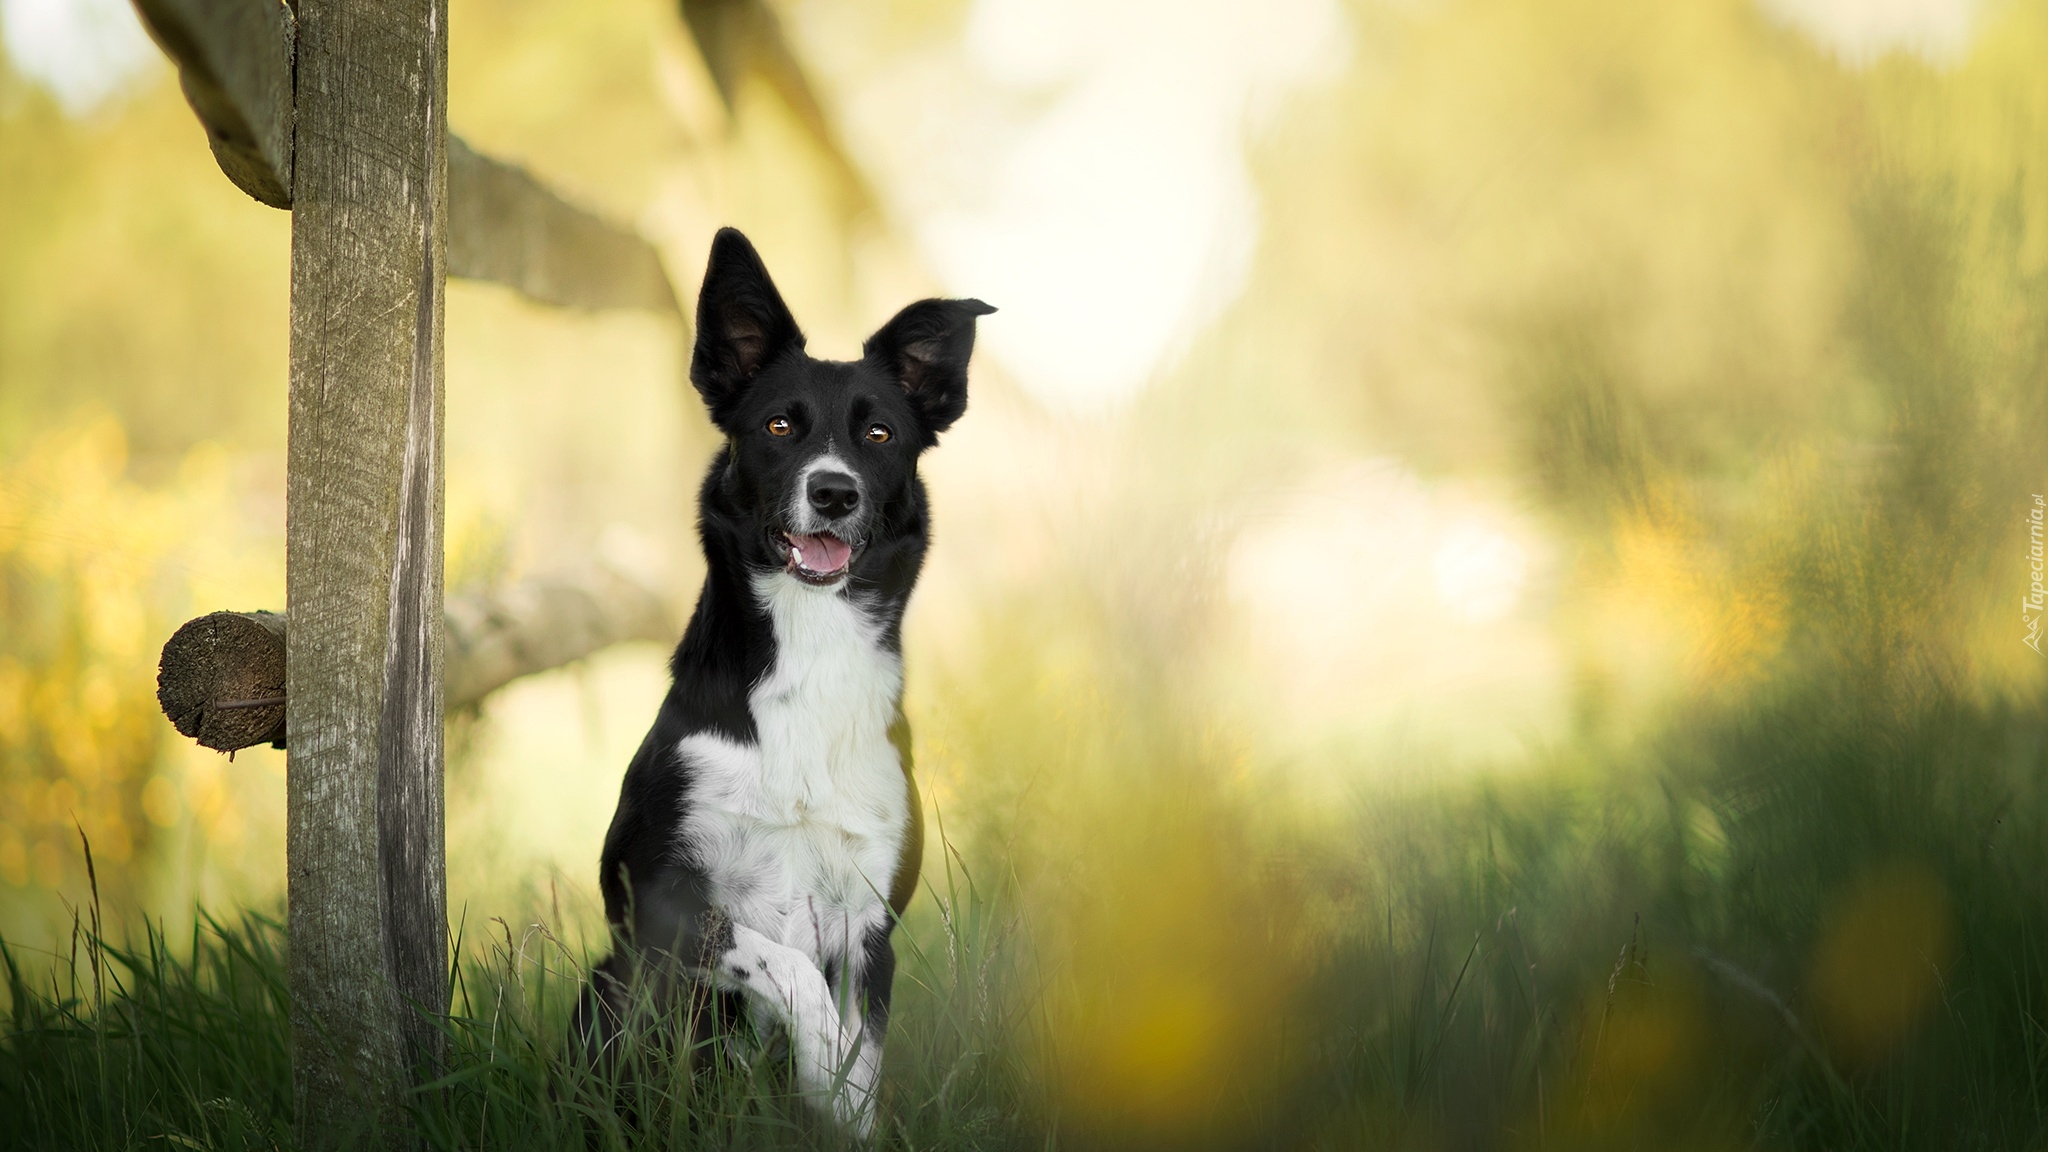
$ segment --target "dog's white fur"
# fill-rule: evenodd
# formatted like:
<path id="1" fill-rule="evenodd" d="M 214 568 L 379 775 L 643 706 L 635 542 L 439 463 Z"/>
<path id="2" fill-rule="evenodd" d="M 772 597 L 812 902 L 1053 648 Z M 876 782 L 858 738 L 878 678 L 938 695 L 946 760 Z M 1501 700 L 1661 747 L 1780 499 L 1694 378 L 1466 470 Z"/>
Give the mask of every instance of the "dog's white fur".
<path id="1" fill-rule="evenodd" d="M 777 651 L 775 667 L 749 694 L 759 742 L 745 745 L 711 733 L 695 733 L 679 742 L 690 773 L 690 795 L 681 835 L 710 882 L 712 902 L 733 920 L 738 946 L 720 963 L 721 975 L 749 991 L 751 1002 L 791 1035 L 800 1087 L 861 1133 L 872 1125 L 873 1092 L 880 1065 L 880 1042 L 862 1032 L 860 1007 L 851 1003 L 870 931 L 888 923 L 887 897 L 912 818 L 903 767 L 888 734 L 903 687 L 900 658 L 882 645 L 878 629 L 840 585 L 816 588 L 780 572 L 755 576 L 754 590 L 773 622 Z M 836 961 L 837 988 L 828 988 L 821 970 Z"/>

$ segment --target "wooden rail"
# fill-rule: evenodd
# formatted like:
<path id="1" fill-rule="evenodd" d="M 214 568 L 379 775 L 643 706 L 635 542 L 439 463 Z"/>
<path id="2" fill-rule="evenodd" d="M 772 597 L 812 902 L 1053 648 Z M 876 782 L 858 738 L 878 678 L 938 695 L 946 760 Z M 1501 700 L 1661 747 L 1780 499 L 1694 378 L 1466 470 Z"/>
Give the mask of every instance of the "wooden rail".
<path id="1" fill-rule="evenodd" d="M 657 250 L 636 232 L 566 201 L 522 168 L 481 154 L 451 134 L 447 140 L 447 276 L 502 283 L 539 302 L 582 309 L 645 309 L 683 318 Z M 178 66 L 182 89 L 204 128 L 222 172 L 252 197 L 272 207 L 291 208 L 294 159 L 296 16 L 281 0 L 134 0 L 148 30 Z"/>
<path id="2" fill-rule="evenodd" d="M 473 707 L 499 688 L 523 676 L 560 667 L 620 643 L 643 640 L 672 645 L 681 629 L 663 594 L 644 581 L 608 566 L 529 578 L 506 587 L 448 598 L 444 614 L 444 709 L 450 713 Z M 288 629 L 284 614 L 260 612 L 214 612 L 183 624 L 163 646 L 158 675 L 158 703 L 179 732 L 207 748 L 228 752 L 263 744 L 286 748 L 286 677 Z"/>
<path id="3" fill-rule="evenodd" d="M 742 78 L 752 75 L 768 83 L 839 176 L 854 214 L 875 214 L 878 204 L 870 186 L 849 155 L 826 113 L 774 10 L 762 0 L 679 0 L 679 9 L 729 115 L 734 111 Z"/>
<path id="4" fill-rule="evenodd" d="M 582 309 L 643 309 L 683 317 L 656 249 L 640 236 L 564 201 L 523 169 L 478 153 L 453 134 L 448 137 L 449 276 L 502 283 L 539 302 Z"/>
<path id="5" fill-rule="evenodd" d="M 223 172 L 242 190 L 264 204 L 287 209 L 291 202 L 294 138 L 294 69 L 297 17 L 282 0 L 133 0 L 146 28 L 178 67 L 182 89 L 206 131 L 208 141 Z"/>

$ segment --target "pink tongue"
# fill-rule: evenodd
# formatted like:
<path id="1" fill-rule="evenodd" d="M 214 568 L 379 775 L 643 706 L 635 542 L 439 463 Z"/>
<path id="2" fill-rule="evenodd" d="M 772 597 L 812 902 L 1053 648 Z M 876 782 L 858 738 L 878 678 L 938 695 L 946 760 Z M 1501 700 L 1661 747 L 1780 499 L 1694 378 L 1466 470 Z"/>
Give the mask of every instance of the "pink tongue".
<path id="1" fill-rule="evenodd" d="M 848 544 L 829 534 L 809 535 L 792 534 L 788 537 L 798 554 L 801 565 L 810 572 L 823 574 L 837 571 L 847 564 L 851 550 Z"/>

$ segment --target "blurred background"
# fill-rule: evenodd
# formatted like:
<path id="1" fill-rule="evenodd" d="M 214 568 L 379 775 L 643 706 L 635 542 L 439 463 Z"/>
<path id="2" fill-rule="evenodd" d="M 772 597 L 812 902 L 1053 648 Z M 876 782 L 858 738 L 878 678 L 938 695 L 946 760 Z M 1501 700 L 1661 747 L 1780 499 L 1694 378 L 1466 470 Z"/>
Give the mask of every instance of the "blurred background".
<path id="1" fill-rule="evenodd" d="M 906 628 L 908 699 L 938 878 L 957 868 L 1000 910 L 1002 1017 L 1025 1091 L 992 1110 L 1110 1146 L 1239 1139 L 1319 1147 L 1736 1146 L 2038 1147 L 2048 1136 L 2048 809 L 2040 519 L 2048 468 L 2048 10 L 2014 0 L 802 0 L 769 5 L 788 66 L 727 67 L 662 0 L 450 0 L 450 129 L 656 242 L 686 307 L 719 224 L 752 236 L 820 356 L 846 357 L 903 302 L 935 293 L 988 299 L 967 417 L 926 460 L 937 539 Z M 178 622 L 208 610 L 282 607 L 289 221 L 223 179 L 167 65 L 121 0 L 0 0 L 0 934 L 30 950 L 59 946 L 86 891 L 82 830 L 109 916 L 189 925 L 196 908 L 278 908 L 283 888 L 283 754 L 252 748 L 229 760 L 176 737 L 153 700 L 156 651 Z M 658 573 L 680 615 L 701 578 L 692 493 L 715 439 L 684 377 L 688 335 L 672 319 L 546 308 L 489 285 L 451 281 L 447 306 L 448 586 L 477 590 L 599 555 Z M 468 924 L 543 916 L 570 940 L 596 941 L 595 860 L 625 766 L 666 686 L 663 646 L 634 643 L 511 685 L 450 722 L 450 909 Z M 929 897 L 912 920 L 945 937 Z"/>

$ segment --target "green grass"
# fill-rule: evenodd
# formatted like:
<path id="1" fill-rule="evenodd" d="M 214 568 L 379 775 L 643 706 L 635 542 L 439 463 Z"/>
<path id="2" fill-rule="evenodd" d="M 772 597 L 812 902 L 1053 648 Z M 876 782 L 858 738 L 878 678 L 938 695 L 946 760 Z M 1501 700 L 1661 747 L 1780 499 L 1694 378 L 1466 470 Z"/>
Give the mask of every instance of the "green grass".
<path id="1" fill-rule="evenodd" d="M 1904 721 L 1873 716 L 1850 699 L 1825 694 L 1678 730 L 1661 741 L 1666 764 L 1625 784 L 1611 777 L 1573 787 L 1542 781 L 1384 813 L 1386 848 L 1331 862 L 1323 879 L 1376 873 L 1393 893 L 1381 939 L 1355 938 L 1324 969 L 1335 1023 L 1309 1058 L 1355 1146 L 1500 1146 L 2037 1149 L 2048 1136 L 2048 1036 L 2040 929 L 2048 922 L 2040 796 L 2042 711 L 1938 702 Z M 1426 942 L 1400 947 L 1402 916 Z"/>
<path id="2" fill-rule="evenodd" d="M 1255 889 L 1323 908 L 1260 946 L 1272 961 L 1226 975 L 1286 984 L 1243 1056 L 1192 1105 L 1201 1124 L 1160 1126 L 1062 1106 L 1060 1060 L 1078 1042 L 1043 1023 L 1065 973 L 1031 964 L 1021 896 L 994 899 L 971 884 L 952 855 L 901 935 L 905 952 L 886 1078 L 882 1146 L 907 1149 L 1044 1147 L 2037 1149 L 2048 1136 L 2048 971 L 2039 934 L 2048 920 L 2048 839 L 2040 781 L 2048 718 L 2039 706 L 1969 705 L 1937 694 L 1902 712 L 1851 685 L 1688 720 L 1628 754 L 1637 764 L 1559 761 L 1548 771 L 1461 788 L 1375 798 L 1344 834 L 1263 843 L 1276 870 Z M 176 945 L 151 931 L 132 949 L 103 940 L 89 907 L 70 954 L 32 979 L 21 955 L 8 954 L 10 1009 L 0 1065 L 0 1148 L 291 1148 L 283 930 L 263 915 L 207 920 Z M 841 1146 L 783 1094 L 768 1059 L 688 1070 L 656 1059 L 627 1092 L 634 1121 L 622 1120 L 614 1092 L 562 1060 L 564 1026 L 583 962 L 541 927 L 496 923 L 460 948 L 444 1075 L 412 1098 L 409 1117 L 428 1148 L 760 1148 Z"/>
<path id="3" fill-rule="evenodd" d="M 37 980 L 19 952 L 5 948 L 10 1011 L 0 1058 L 0 1148 L 274 1150 L 294 1147 L 285 932 L 278 919 L 250 912 L 228 921 L 202 914 L 189 940 L 174 943 L 152 927 L 134 949 L 106 940 L 90 905 L 72 935 L 73 953 L 39 965 Z M 497 919 L 486 942 L 458 943 L 451 1012 L 444 1022 L 446 1065 L 407 1100 L 405 1120 L 428 1148 L 834 1148 L 848 1145 L 787 1094 L 772 1053 L 738 1061 L 669 1058 L 652 1044 L 625 1057 L 637 1073 L 627 1083 L 604 1082 L 564 1055 L 568 1016 L 580 990 L 586 963 L 538 922 L 519 928 Z M 1037 1112 L 999 1037 L 1015 1024 L 994 980 L 1007 925 L 958 873 L 944 876 L 927 917 L 939 940 L 901 934 L 900 1007 L 893 1033 L 885 1141 L 907 1148 L 1004 1148 L 1037 1144 L 1041 1135 L 1019 1119 Z"/>

